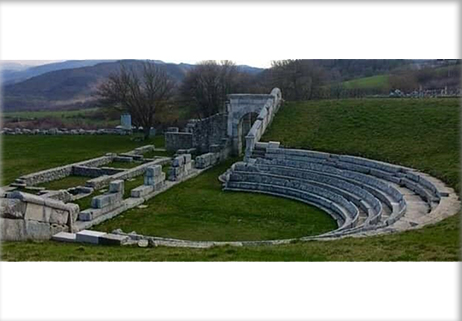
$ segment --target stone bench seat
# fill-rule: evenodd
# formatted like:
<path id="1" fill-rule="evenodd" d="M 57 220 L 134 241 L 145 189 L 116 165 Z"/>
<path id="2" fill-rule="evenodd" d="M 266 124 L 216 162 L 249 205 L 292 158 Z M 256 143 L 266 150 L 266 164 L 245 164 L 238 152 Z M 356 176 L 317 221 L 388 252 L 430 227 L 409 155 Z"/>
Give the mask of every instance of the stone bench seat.
<path id="1" fill-rule="evenodd" d="M 267 184 L 238 181 L 229 181 L 224 189 L 226 191 L 234 191 L 255 192 L 267 194 L 291 199 L 303 202 L 307 204 L 315 206 L 327 212 L 336 220 L 339 227 L 337 230 L 341 230 L 350 228 L 357 222 L 353 220 L 353 218 L 357 219 L 359 217 L 358 212 L 352 213 L 347 209 L 332 201 L 319 195 L 291 188 L 281 188 L 281 186 Z"/>
<path id="2" fill-rule="evenodd" d="M 389 181 L 396 184 L 403 185 L 402 180 L 407 178 L 415 183 L 413 185 L 406 182 L 416 193 L 431 202 L 439 202 L 441 195 L 447 195 L 443 192 L 439 192 L 435 185 L 424 177 L 415 173 L 410 169 L 403 167 L 358 157 L 330 154 L 319 152 L 295 150 L 277 148 L 275 149 L 267 149 L 265 159 L 277 160 L 279 162 L 286 162 L 295 165 L 294 167 L 304 166 L 299 163 L 312 163 L 339 168 L 370 175 Z"/>
<path id="3" fill-rule="evenodd" d="M 303 184 L 307 184 L 320 187 L 322 189 L 326 189 L 335 194 L 340 195 L 360 208 L 366 213 L 367 217 L 365 225 L 374 224 L 379 223 L 383 210 L 382 203 L 370 193 L 357 186 L 339 179 L 316 173 L 303 171 L 296 171 L 291 168 L 256 166 L 239 166 L 239 164 L 233 168 L 235 173 L 245 173 L 245 169 L 250 170 L 248 173 L 256 175 L 267 175 L 276 178 L 282 178 L 299 181 Z"/>
<path id="4" fill-rule="evenodd" d="M 319 195 L 329 200 L 337 203 L 345 208 L 347 208 L 349 212 L 353 214 L 352 219 L 354 219 L 358 211 L 357 207 L 351 202 L 340 195 L 335 193 L 331 190 L 314 185 L 309 184 L 305 181 L 301 180 L 268 174 L 261 173 L 239 172 L 235 172 L 231 173 L 229 181 L 242 181 L 266 184 L 273 186 L 277 186 L 280 188 L 291 188 Z"/>
<path id="5" fill-rule="evenodd" d="M 315 164 L 304 164 L 307 166 L 300 167 L 289 167 L 287 163 L 273 160 L 269 161 L 264 159 L 260 159 L 256 162 L 256 166 L 265 166 L 273 168 L 273 171 L 278 171 L 278 168 L 286 169 L 285 170 L 286 175 L 294 175 L 298 176 L 307 175 L 311 175 L 306 173 L 319 174 L 341 180 L 354 185 L 365 190 L 389 206 L 391 210 L 393 210 L 393 206 L 399 203 L 403 198 L 403 195 L 395 188 L 387 183 L 372 176 L 360 173 L 353 172 L 346 170 L 342 170 L 332 166 Z"/>
<path id="6" fill-rule="evenodd" d="M 354 185 L 367 191 L 383 203 L 389 207 L 392 213 L 385 221 L 384 225 L 391 225 L 404 215 L 406 208 L 406 203 L 401 192 L 392 186 L 381 180 L 369 175 L 339 169 L 328 165 L 312 164 L 306 165 L 304 169 L 285 166 L 287 162 L 282 162 L 283 165 L 276 165 L 282 163 L 275 160 L 258 159 L 255 164 L 258 166 L 262 166 L 266 165 L 277 170 L 278 167 L 291 170 L 299 176 L 301 172 L 307 172 L 316 173 L 339 179 Z M 234 168 L 238 168 L 242 169 L 242 164 L 236 163 Z M 252 170 L 251 166 L 246 170 Z"/>

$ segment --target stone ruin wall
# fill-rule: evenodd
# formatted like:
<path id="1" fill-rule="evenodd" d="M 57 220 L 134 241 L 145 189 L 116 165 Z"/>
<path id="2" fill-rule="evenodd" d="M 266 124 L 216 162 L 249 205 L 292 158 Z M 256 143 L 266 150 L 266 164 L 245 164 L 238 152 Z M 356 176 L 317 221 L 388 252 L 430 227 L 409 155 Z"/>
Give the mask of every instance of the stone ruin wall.
<path id="1" fill-rule="evenodd" d="M 179 131 L 177 127 L 169 128 L 165 134 L 165 141 L 166 149 L 170 151 L 176 151 L 179 149 L 187 149 L 196 148 L 198 154 L 210 152 L 210 146 L 215 145 L 221 145 L 226 142 L 227 132 L 228 113 L 219 113 L 203 119 L 191 119 L 187 124 L 183 131 Z"/>
<path id="2" fill-rule="evenodd" d="M 221 151 L 225 155 L 232 153 L 239 155 L 243 144 L 241 137 L 243 131 L 250 138 L 245 140 L 249 149 L 246 153 L 250 153 L 255 143 L 259 141 L 264 132 L 271 122 L 282 101 L 281 91 L 275 87 L 270 94 L 236 94 L 228 95 L 228 99 L 227 112 L 213 115 L 203 119 L 193 119 L 189 121 L 185 128 L 181 131 L 176 127 L 169 128 L 165 134 L 165 139 L 166 149 L 171 151 L 195 149 L 198 154 Z M 248 132 L 249 127 L 244 128 L 243 117 L 250 114 L 257 114 L 257 118 Z"/>
<path id="3" fill-rule="evenodd" d="M 266 130 L 266 129 L 271 123 L 275 115 L 278 111 L 281 105 L 282 101 L 282 96 L 281 92 L 278 88 L 274 88 L 270 94 L 271 98 L 268 98 L 264 106 L 258 115 L 256 120 L 249 131 L 245 137 L 246 141 L 245 160 L 249 159 L 255 147 L 255 144 L 258 143 Z"/>
<path id="4" fill-rule="evenodd" d="M 32 186 L 64 178 L 73 174 L 74 167 L 96 167 L 108 164 L 112 162 L 114 155 L 108 155 L 89 160 L 75 163 L 50 169 L 37 172 L 19 177 L 15 183 L 24 184 L 28 186 Z M 90 174 L 84 176 L 91 176 Z"/>
<path id="5" fill-rule="evenodd" d="M 79 206 L 75 204 L 66 204 L 61 201 L 48 198 L 44 198 L 31 194 L 19 192 L 13 192 L 6 198 L 0 198 L 0 236 L 2 240 L 16 241 L 34 239 L 48 239 L 54 234 L 64 231 L 73 231 L 75 222 L 79 213 Z"/>
<path id="6" fill-rule="evenodd" d="M 203 153 L 210 152 L 210 146 L 215 145 L 222 145 L 226 139 L 227 133 L 227 126 L 228 114 L 224 113 L 220 113 L 200 120 L 192 120 L 187 124 L 186 129 L 193 134 L 192 141 L 193 145 L 199 153 Z"/>

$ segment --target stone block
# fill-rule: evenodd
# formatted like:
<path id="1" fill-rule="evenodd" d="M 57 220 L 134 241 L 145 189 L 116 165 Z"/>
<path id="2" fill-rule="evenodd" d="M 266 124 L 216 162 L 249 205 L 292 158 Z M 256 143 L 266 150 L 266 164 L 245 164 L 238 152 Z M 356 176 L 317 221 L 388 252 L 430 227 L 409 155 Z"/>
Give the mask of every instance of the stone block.
<path id="1" fill-rule="evenodd" d="M 26 239 L 25 228 L 25 221 L 21 219 L 16 219 L 0 218 L 0 225 L 1 235 L 0 233 L 1 240 L 8 241 L 20 241 Z"/>
<path id="2" fill-rule="evenodd" d="M 180 156 L 178 156 L 174 158 L 172 162 L 172 166 L 175 167 L 179 167 L 183 165 L 184 163 L 184 157 Z"/>
<path id="3" fill-rule="evenodd" d="M 49 221 L 49 212 L 45 213 L 43 205 L 36 204 L 32 203 L 27 203 L 27 206 L 25 216 L 25 220 L 30 220 L 43 222 L 47 222 Z"/>
<path id="4" fill-rule="evenodd" d="M 72 243 L 76 242 L 76 234 L 74 233 L 62 232 L 56 233 L 58 234 L 53 235 L 51 239 L 55 241 Z"/>
<path id="5" fill-rule="evenodd" d="M 145 176 L 150 177 L 157 177 L 161 175 L 162 171 L 162 166 L 160 165 L 154 165 L 146 168 Z"/>
<path id="6" fill-rule="evenodd" d="M 107 207 L 115 204 L 121 202 L 123 194 L 119 193 L 113 193 L 109 194 L 99 195 L 92 198 L 91 204 L 92 208 L 97 209 L 99 209 Z"/>
<path id="7" fill-rule="evenodd" d="M 103 236 L 107 234 L 108 233 L 103 232 L 87 230 L 83 230 L 81 231 L 76 233 L 76 241 L 78 242 L 94 244 L 99 244 L 99 238 Z"/>
<path id="8" fill-rule="evenodd" d="M 124 181 L 122 180 L 114 180 L 116 181 L 111 181 L 109 185 L 109 192 L 112 193 L 124 193 Z"/>
<path id="9" fill-rule="evenodd" d="M 44 222 L 48 222 L 54 224 L 66 225 L 68 223 L 69 217 L 69 211 L 54 208 L 48 207 L 44 207 L 44 216 L 47 220 Z"/>
<path id="10" fill-rule="evenodd" d="M 114 161 L 119 162 L 126 162 L 130 163 L 133 162 L 133 157 L 127 156 L 118 156 L 114 158 Z"/>
<path id="11" fill-rule="evenodd" d="M 27 203 L 24 202 L 18 199 L 0 199 L 0 214 L 2 217 L 14 219 L 23 219 L 26 211 Z"/>
<path id="12" fill-rule="evenodd" d="M 66 226 L 52 226 L 52 224 L 35 221 L 29 221 L 25 220 L 25 233 L 27 239 L 42 240 L 50 239 L 53 234 L 66 230 Z"/>
<path id="13" fill-rule="evenodd" d="M 122 245 L 127 243 L 130 239 L 129 237 L 125 235 L 111 234 L 106 234 L 99 237 L 99 244 L 106 245 Z"/>
<path id="14" fill-rule="evenodd" d="M 192 154 L 185 154 L 181 155 L 184 157 L 184 162 L 185 164 L 190 163 L 192 158 L 191 155 Z"/>
<path id="15" fill-rule="evenodd" d="M 154 184 L 150 185 L 143 185 L 135 188 L 131 190 L 131 197 L 138 198 L 140 198 L 145 196 L 154 191 Z"/>

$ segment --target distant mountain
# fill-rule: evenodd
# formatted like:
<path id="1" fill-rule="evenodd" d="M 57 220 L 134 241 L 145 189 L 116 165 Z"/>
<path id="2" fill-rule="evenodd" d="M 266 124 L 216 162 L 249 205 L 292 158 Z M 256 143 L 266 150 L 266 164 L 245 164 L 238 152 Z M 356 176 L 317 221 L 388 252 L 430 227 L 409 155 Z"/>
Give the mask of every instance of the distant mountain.
<path id="1" fill-rule="evenodd" d="M 250 66 L 244 65 L 239 65 L 237 67 L 239 71 L 253 75 L 257 74 L 263 71 L 265 69 Z"/>
<path id="2" fill-rule="evenodd" d="M 122 63 L 130 68 L 138 66 L 143 62 L 139 60 L 105 61 L 71 61 L 60 63 L 55 63 L 31 68 L 27 70 L 34 69 L 32 72 L 40 74 L 19 82 L 11 82 L 3 85 L 4 107 L 4 111 L 13 110 L 50 109 L 74 107 L 90 107 L 94 106 L 95 102 L 94 92 L 99 83 L 100 83 L 111 74 L 118 71 Z M 155 64 L 162 68 L 176 80 L 179 82 L 183 79 L 185 75 L 195 65 L 182 63 L 177 64 L 154 60 L 149 61 Z M 262 69 L 246 66 L 238 66 L 243 72 L 247 72 L 253 74 L 260 72 Z M 62 68 L 59 70 L 53 70 L 57 68 Z M 42 67 L 37 71 L 38 67 Z"/>
<path id="3" fill-rule="evenodd" d="M 10 71 L 8 72 L 22 71 L 30 67 L 19 63 L 4 61 L 0 61 L 0 71 Z"/>
<path id="4" fill-rule="evenodd" d="M 104 62 L 110 62 L 115 60 L 70 60 L 65 62 L 52 63 L 38 66 L 30 67 L 12 63 L 7 63 L 1 68 L 2 74 L 2 83 L 5 85 L 16 83 L 44 74 L 48 72 L 60 70 L 77 68 L 91 66 Z M 26 68 L 19 69 L 19 66 L 22 66 Z"/>

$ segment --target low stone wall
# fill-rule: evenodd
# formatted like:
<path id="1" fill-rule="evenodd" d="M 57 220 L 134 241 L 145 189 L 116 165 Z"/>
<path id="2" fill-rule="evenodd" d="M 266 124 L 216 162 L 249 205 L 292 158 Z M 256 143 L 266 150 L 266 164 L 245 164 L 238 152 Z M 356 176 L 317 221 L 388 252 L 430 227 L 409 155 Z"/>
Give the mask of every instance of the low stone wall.
<path id="1" fill-rule="evenodd" d="M 143 175 L 147 168 L 154 165 L 163 164 L 171 160 L 168 158 L 161 158 L 138 166 L 110 176 L 106 175 L 101 176 L 90 180 L 86 182 L 86 186 L 91 187 L 95 189 L 99 189 L 105 186 L 109 185 L 110 182 L 114 180 L 124 180 L 138 176 Z"/>
<path id="2" fill-rule="evenodd" d="M 197 156 L 195 160 L 195 164 L 196 168 L 203 169 L 208 167 L 213 166 L 219 162 L 220 158 L 220 154 L 218 153 L 208 153 Z"/>
<path id="3" fill-rule="evenodd" d="M 100 157 L 67 165 L 53 168 L 22 176 L 18 178 L 15 182 L 20 184 L 24 184 L 28 186 L 33 186 L 39 184 L 56 180 L 64 178 L 71 175 L 73 172 L 73 167 L 78 166 L 95 167 L 107 164 L 112 162 L 114 155 L 110 154 L 110 155 Z"/>
<path id="4" fill-rule="evenodd" d="M 52 235 L 62 231 L 73 231 L 73 226 L 77 218 L 79 211 L 78 205 L 74 204 L 68 204 L 49 198 L 45 198 L 31 194 L 16 191 L 7 194 L 5 198 L 0 199 L 0 211 L 1 239 L 9 241 L 19 241 L 33 239 L 49 239 Z"/>
<path id="5" fill-rule="evenodd" d="M 6 127 L 0 130 L 0 134 L 9 135 L 106 135 L 124 135 L 131 134 L 131 131 L 124 130 L 118 129 L 99 129 L 95 130 L 75 129 L 58 128 L 44 129 L 38 129 L 16 128 L 12 129 Z"/>
<path id="6" fill-rule="evenodd" d="M 101 167 L 77 166 L 73 166 L 72 171 L 72 175 L 90 177 L 94 178 L 97 177 L 105 175 L 112 175 L 126 171 L 123 169 L 107 167 Z"/>

